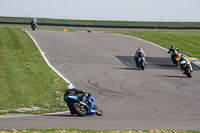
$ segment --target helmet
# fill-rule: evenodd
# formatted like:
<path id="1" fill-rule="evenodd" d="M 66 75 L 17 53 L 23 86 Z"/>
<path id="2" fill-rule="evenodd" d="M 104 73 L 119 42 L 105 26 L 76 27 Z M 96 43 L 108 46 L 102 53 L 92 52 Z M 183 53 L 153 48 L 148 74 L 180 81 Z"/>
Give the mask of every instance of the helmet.
<path id="1" fill-rule="evenodd" d="M 175 48 L 173 44 L 172 46 L 170 47 L 174 49 Z"/>
<path id="2" fill-rule="evenodd" d="M 182 57 L 180 58 L 185 59 L 185 56 L 183 55 L 180 56 Z"/>
<path id="3" fill-rule="evenodd" d="M 140 50 L 142 50 L 142 47 L 137 48 Z"/>
<path id="4" fill-rule="evenodd" d="M 67 87 L 67 89 L 74 89 L 74 88 L 73 84 L 70 83 Z"/>

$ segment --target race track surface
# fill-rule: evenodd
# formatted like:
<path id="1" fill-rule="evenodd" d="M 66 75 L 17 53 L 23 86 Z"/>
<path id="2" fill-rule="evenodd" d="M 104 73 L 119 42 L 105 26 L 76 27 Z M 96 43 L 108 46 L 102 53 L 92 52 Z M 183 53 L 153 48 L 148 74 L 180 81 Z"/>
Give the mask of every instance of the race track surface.
<path id="1" fill-rule="evenodd" d="M 104 115 L 100 117 L 95 115 L 84 117 L 73 116 L 68 112 L 59 114 L 4 118 L 0 118 L 0 129 L 45 128 L 68 128 L 91 129 L 168 129 L 191 130 L 200 130 L 200 69 L 192 63 L 194 71 L 191 79 L 182 74 L 171 62 L 170 57 L 166 50 L 141 40 L 127 36 L 115 34 L 76 32 L 39 31 L 38 31 L 28 31 L 37 42 L 52 66 L 57 70 L 65 77 L 73 83 L 76 88 L 85 90 L 92 93 L 96 101 L 97 105 L 103 109 Z M 148 63 L 144 71 L 135 69 L 135 64 L 133 56 L 140 45 L 146 51 L 146 60 Z"/>

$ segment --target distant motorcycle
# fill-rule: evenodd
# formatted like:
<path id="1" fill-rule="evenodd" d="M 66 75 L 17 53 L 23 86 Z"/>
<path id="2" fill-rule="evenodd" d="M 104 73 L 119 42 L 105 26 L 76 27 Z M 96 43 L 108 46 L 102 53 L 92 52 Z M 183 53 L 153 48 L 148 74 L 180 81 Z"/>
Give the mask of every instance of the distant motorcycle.
<path id="1" fill-rule="evenodd" d="M 182 70 L 183 70 L 183 74 L 187 75 L 187 77 L 191 78 L 192 77 L 191 73 L 192 73 L 190 68 L 189 65 L 189 63 L 188 65 L 186 61 L 182 61 L 180 62 L 181 66 Z"/>
<path id="2" fill-rule="evenodd" d="M 145 61 L 145 57 L 139 57 L 138 60 L 138 69 L 141 70 L 139 69 L 144 70 L 145 68 L 146 62 Z"/>
<path id="3" fill-rule="evenodd" d="M 36 18 L 33 18 L 31 22 L 31 27 L 33 31 L 37 28 L 37 26 L 38 22 Z"/>
<path id="4" fill-rule="evenodd" d="M 32 22 L 31 25 L 32 30 L 34 31 L 35 30 L 37 26 L 36 22 Z"/>
<path id="5" fill-rule="evenodd" d="M 95 101 L 91 94 L 87 94 L 89 95 L 87 97 L 83 97 L 86 99 L 80 99 L 80 97 L 76 95 L 66 95 L 65 93 L 64 97 L 64 101 L 65 100 L 70 110 L 70 113 L 73 114 L 77 114 L 79 116 L 85 116 L 91 114 L 97 114 L 98 116 L 102 116 L 103 114 L 103 113 L 102 109 L 95 104 Z M 85 102 L 82 102 L 83 101 Z"/>

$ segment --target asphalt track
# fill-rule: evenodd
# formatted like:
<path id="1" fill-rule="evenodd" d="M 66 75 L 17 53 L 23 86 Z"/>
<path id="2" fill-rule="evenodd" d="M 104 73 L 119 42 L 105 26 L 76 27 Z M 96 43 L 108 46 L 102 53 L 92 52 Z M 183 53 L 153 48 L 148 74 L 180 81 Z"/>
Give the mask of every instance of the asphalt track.
<path id="1" fill-rule="evenodd" d="M 79 89 L 83 89 L 92 93 L 97 103 L 104 111 L 104 115 L 100 117 L 95 115 L 84 117 L 73 116 L 68 113 L 70 112 L 55 114 L 18 117 L 0 118 L 0 129 L 13 129 L 36 128 L 69 128 L 92 129 L 167 129 L 190 130 L 200 130 L 200 69 L 193 64 L 194 71 L 191 79 L 182 74 L 172 63 L 166 50 L 141 40 L 127 36 L 115 34 L 76 32 L 39 31 L 28 31 L 37 42 L 45 55 L 53 67 L 69 80 Z M 133 55 L 139 46 L 143 47 L 146 53 L 146 59 L 148 63 L 144 71 L 136 70 Z"/>

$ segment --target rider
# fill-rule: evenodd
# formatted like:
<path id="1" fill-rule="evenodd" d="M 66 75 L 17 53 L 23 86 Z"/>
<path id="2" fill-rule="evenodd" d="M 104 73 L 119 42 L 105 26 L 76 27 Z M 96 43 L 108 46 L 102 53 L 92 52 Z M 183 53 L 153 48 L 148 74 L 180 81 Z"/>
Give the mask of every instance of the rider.
<path id="1" fill-rule="evenodd" d="M 174 54 L 175 56 L 178 52 L 176 51 L 179 51 L 178 48 L 174 48 L 176 47 L 172 45 L 168 52 L 168 55 L 170 52 L 171 56 L 171 59 L 174 60 L 173 57 L 174 59 Z"/>
<path id="2" fill-rule="evenodd" d="M 74 89 L 76 88 L 70 83 L 67 87 L 67 89 L 65 93 L 65 95 L 77 95 L 81 100 L 82 98 L 82 102 L 85 102 L 85 98 L 88 98 L 89 95 L 91 95 L 83 90 Z"/>
<path id="3" fill-rule="evenodd" d="M 33 26 L 34 22 L 37 28 L 38 20 L 35 18 L 33 18 L 31 22 L 31 26 L 32 24 Z"/>
<path id="4" fill-rule="evenodd" d="M 138 67 L 139 66 L 138 61 L 140 57 L 145 57 L 145 52 L 143 51 L 142 47 L 139 47 L 138 50 L 136 51 L 135 56 L 134 56 L 135 62 L 136 62 L 136 67 Z M 146 61 L 144 60 L 144 61 Z M 146 63 L 146 62 L 145 63 Z"/>
<path id="5" fill-rule="evenodd" d="M 186 61 L 187 65 L 188 64 L 191 71 L 192 72 L 193 71 L 192 66 L 189 60 L 183 55 L 181 55 L 179 60 L 178 63 L 178 70 L 181 70 L 183 72 L 182 68 L 181 61 Z"/>

